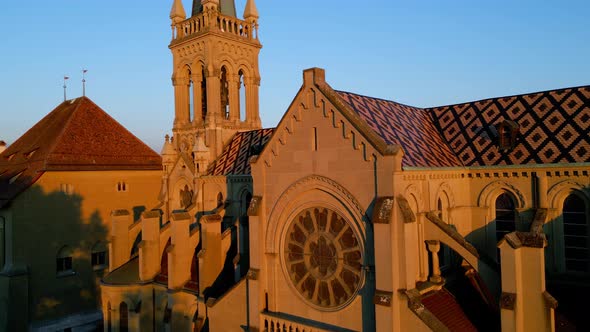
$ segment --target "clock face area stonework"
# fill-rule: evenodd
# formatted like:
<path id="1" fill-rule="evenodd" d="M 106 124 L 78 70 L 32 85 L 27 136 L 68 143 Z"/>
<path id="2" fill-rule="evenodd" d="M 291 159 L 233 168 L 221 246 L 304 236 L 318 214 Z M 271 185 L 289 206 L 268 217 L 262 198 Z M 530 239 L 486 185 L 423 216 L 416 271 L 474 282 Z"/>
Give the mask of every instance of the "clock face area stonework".
<path id="1" fill-rule="evenodd" d="M 345 306 L 353 299 L 361 285 L 362 277 L 362 249 L 357 234 L 348 222 L 336 212 L 330 209 L 321 207 L 314 207 L 303 210 L 290 222 L 284 241 L 284 259 L 285 269 L 293 286 L 306 301 L 316 308 L 327 310 L 336 310 Z"/>

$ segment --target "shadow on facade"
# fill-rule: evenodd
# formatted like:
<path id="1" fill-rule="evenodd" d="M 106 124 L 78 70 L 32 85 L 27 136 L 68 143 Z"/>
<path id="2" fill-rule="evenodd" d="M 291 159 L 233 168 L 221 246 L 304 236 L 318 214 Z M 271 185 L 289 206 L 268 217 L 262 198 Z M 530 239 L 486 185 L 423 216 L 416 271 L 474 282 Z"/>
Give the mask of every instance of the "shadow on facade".
<path id="1" fill-rule="evenodd" d="M 61 318 L 74 314 L 95 313 L 100 307 L 99 282 L 104 270 L 108 265 L 107 241 L 108 231 L 98 210 L 92 211 L 86 219 L 82 214 L 83 197 L 77 194 L 58 191 L 46 192 L 39 185 L 34 185 L 19 195 L 5 208 L 11 215 L 5 236 L 6 259 L 4 268 L 0 276 L 1 290 L 0 303 L 9 304 L 0 311 L 6 312 L 7 322 L 0 322 L 0 331 L 5 326 L 11 331 L 26 330 L 31 322 L 33 326 L 55 323 Z"/>

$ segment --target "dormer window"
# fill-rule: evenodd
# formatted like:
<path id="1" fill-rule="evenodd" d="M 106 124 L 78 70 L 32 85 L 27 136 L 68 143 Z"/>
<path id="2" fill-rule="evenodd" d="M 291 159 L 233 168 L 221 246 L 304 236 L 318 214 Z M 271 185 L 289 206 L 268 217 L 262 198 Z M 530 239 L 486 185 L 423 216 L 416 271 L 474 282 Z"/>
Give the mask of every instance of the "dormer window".
<path id="1" fill-rule="evenodd" d="M 499 124 L 497 128 L 498 136 L 498 146 L 501 151 L 507 152 L 513 149 L 516 145 L 517 136 L 519 132 L 519 127 L 517 123 L 513 121 L 508 120 L 504 120 L 503 122 Z"/>
<path id="2" fill-rule="evenodd" d="M 33 150 L 27 153 L 25 153 L 25 157 L 26 159 L 30 159 L 35 153 L 38 150 L 36 149 Z"/>
<path id="3" fill-rule="evenodd" d="M 9 155 L 6 157 L 7 160 L 10 161 L 15 157 L 16 153 L 13 153 Z"/>

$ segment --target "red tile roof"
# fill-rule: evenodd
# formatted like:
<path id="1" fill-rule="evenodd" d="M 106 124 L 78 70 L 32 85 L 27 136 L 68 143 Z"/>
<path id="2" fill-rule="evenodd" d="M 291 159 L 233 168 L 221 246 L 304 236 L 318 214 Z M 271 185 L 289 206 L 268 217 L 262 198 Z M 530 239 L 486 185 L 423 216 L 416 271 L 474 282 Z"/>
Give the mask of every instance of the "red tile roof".
<path id="1" fill-rule="evenodd" d="M 422 167 L 448 167 L 462 165 L 456 156 L 446 143 L 433 122 L 428 111 L 422 109 L 401 104 L 391 101 L 363 96 L 348 92 L 337 91 L 338 95 L 388 144 L 399 144 L 405 151 L 403 166 Z"/>
<path id="2" fill-rule="evenodd" d="M 477 332 L 477 330 L 468 318 L 457 302 L 453 295 L 443 288 L 442 290 L 428 293 L 424 295 L 421 301 L 425 308 L 429 311 L 452 332 L 454 331 L 461 332 L 471 332 L 469 331 Z"/>
<path id="3" fill-rule="evenodd" d="M 263 148 L 270 139 L 274 131 L 274 128 L 268 128 L 236 133 L 228 145 L 227 144 L 221 154 L 209 169 L 208 175 L 247 175 L 251 174 L 251 169 L 249 161 L 250 157 L 261 152 Z"/>
<path id="4" fill-rule="evenodd" d="M 35 182 L 45 171 L 60 170 L 157 170 L 161 169 L 161 157 L 86 97 L 83 97 L 63 102 L 6 149 L 0 156 L 0 208 Z"/>

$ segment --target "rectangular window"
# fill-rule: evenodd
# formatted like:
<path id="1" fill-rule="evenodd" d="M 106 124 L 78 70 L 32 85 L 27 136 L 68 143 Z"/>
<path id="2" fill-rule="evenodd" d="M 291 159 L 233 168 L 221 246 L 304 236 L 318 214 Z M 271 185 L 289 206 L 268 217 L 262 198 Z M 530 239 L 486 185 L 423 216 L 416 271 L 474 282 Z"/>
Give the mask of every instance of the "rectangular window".
<path id="1" fill-rule="evenodd" d="M 72 257 L 58 257 L 56 260 L 56 267 L 57 273 L 61 273 L 71 271 L 72 269 Z"/>
<path id="2" fill-rule="evenodd" d="M 96 252 L 92 253 L 91 260 L 93 268 L 94 267 L 101 267 L 106 265 L 106 252 L 102 251 L 100 252 Z"/>

